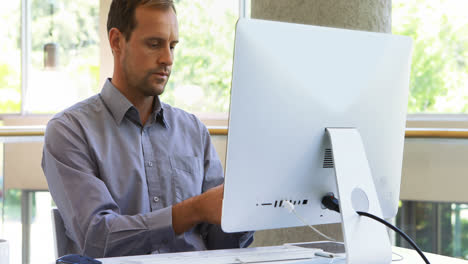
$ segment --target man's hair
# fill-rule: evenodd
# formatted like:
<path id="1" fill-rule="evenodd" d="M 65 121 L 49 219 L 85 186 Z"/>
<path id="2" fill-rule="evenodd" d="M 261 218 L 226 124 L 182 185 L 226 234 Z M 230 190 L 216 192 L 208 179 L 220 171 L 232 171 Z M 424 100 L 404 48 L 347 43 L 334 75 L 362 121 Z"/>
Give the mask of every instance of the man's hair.
<path id="1" fill-rule="evenodd" d="M 112 28 L 117 28 L 125 37 L 127 42 L 130 38 L 131 34 L 135 28 L 136 24 L 135 11 L 138 6 L 143 6 L 150 7 L 162 10 L 167 10 L 171 7 L 175 13 L 176 11 L 173 0 L 112 0 L 108 16 L 107 27 L 108 34 Z"/>

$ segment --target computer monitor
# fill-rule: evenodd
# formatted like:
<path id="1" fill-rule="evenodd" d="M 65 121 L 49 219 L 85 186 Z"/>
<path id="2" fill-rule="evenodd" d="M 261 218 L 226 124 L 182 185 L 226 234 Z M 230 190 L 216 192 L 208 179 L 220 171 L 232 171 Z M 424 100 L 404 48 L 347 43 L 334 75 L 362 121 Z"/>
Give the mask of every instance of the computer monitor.
<path id="1" fill-rule="evenodd" d="M 410 38 L 388 34 L 358 31 L 249 19 L 240 19 L 236 28 L 225 176 L 225 181 L 222 217 L 222 229 L 227 232 L 269 229 L 302 226 L 302 222 L 281 207 L 281 201 L 286 200 L 293 202 L 297 212 L 311 225 L 335 223 L 342 221 L 339 214 L 324 208 L 321 203 L 322 197 L 328 193 L 338 194 L 332 150 L 326 128 L 355 128 L 362 141 L 383 217 L 390 218 L 396 215 L 398 207 L 407 104 L 412 42 Z M 348 180 L 354 181 L 351 172 Z"/>

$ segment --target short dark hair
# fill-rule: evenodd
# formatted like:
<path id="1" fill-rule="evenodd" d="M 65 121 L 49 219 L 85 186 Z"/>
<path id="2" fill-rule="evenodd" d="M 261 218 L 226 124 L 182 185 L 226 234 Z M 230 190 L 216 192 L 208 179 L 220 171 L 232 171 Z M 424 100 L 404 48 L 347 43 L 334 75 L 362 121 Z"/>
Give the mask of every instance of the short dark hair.
<path id="1" fill-rule="evenodd" d="M 135 11 L 138 6 L 145 6 L 165 10 L 172 8 L 175 13 L 176 11 L 173 0 L 112 0 L 108 16 L 107 27 L 108 34 L 112 28 L 117 28 L 125 37 L 127 42 L 130 38 L 131 34 L 135 28 L 136 24 Z"/>

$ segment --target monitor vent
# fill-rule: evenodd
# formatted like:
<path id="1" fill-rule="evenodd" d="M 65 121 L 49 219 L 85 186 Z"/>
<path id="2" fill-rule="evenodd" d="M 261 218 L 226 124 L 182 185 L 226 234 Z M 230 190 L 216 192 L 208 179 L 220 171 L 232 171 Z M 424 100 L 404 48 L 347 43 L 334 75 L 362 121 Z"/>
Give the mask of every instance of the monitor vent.
<path id="1" fill-rule="evenodd" d="M 332 149 L 327 149 L 329 148 L 325 149 L 324 159 L 323 168 L 334 168 L 334 164 L 332 152 Z"/>

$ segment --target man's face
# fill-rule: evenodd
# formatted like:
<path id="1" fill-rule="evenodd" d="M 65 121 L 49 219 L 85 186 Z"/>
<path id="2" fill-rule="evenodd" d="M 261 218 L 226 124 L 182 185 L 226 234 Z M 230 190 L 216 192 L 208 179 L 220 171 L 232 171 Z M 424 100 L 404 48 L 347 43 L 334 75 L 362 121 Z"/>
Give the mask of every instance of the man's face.
<path id="1" fill-rule="evenodd" d="M 169 78 L 173 62 L 174 54 L 174 49 L 178 41 L 178 24 L 176 16 L 174 12 L 171 8 L 167 10 L 161 10 L 153 8 L 138 6 L 135 11 L 136 26 L 131 35 L 130 39 L 124 45 L 121 60 L 124 77 L 127 81 L 129 89 L 143 96 L 156 96 L 162 94 Z"/>

